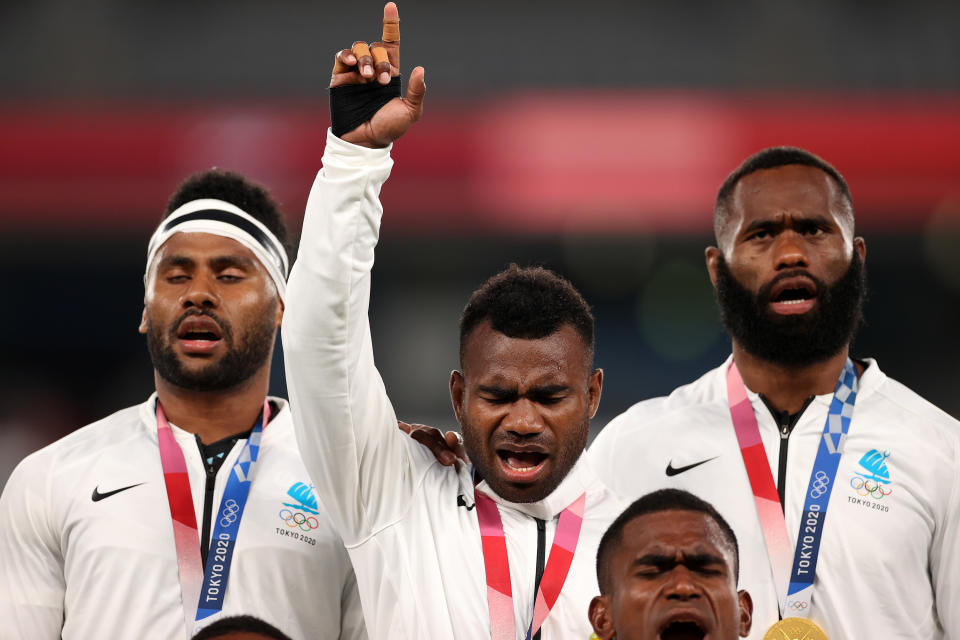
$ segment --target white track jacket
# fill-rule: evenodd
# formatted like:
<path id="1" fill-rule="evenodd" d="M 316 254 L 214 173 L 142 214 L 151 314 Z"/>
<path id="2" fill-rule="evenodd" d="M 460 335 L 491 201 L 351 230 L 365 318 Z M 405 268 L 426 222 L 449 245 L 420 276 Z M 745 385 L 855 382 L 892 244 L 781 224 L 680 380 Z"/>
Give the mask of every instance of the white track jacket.
<path id="1" fill-rule="evenodd" d="M 960 639 L 960 424 L 901 384 L 887 377 L 873 360 L 868 359 L 829 504 L 816 572 L 810 616 L 834 640 L 873 638 L 913 640 Z M 691 491 L 713 504 L 735 530 L 741 550 L 740 587 L 750 591 L 755 607 L 751 638 L 759 640 L 778 616 L 777 598 L 751 489 L 732 424 L 727 399 L 725 374 L 730 360 L 668 396 L 640 402 L 608 424 L 592 444 L 587 456 L 599 475 L 622 495 L 635 497 L 658 488 L 675 487 Z M 832 395 L 817 396 L 805 409 L 786 441 L 785 496 L 786 524 L 792 547 L 796 544 L 803 502 Z M 782 430 L 761 398 L 748 390 L 774 479 L 779 485 Z M 889 483 L 871 493 L 863 488 L 863 477 L 888 473 Z"/>
<path id="2" fill-rule="evenodd" d="M 308 201 L 299 255 L 290 279 L 283 328 L 286 367 L 296 432 L 305 463 L 353 560 L 370 636 L 379 639 L 490 639 L 490 629 L 485 572 L 470 469 L 443 467 L 429 451 L 398 430 L 395 414 L 374 363 L 368 317 L 371 272 L 382 212 L 377 196 L 393 165 L 388 150 L 361 149 L 329 134 L 322 167 Z M 587 611 L 591 597 L 598 594 L 594 558 L 600 537 L 623 506 L 597 480 L 582 458 L 559 487 L 543 501 L 527 504 L 509 503 L 497 497 L 506 536 L 514 600 L 517 638 L 523 638 L 532 617 L 537 543 L 536 517 L 547 521 L 546 547 L 549 552 L 559 513 L 585 491 L 588 496 L 580 540 L 560 598 L 542 627 L 542 640 L 586 640 L 591 632 Z"/>
<path id="3" fill-rule="evenodd" d="M 121 411 L 81 429 L 24 459 L 11 476 L 0 499 L 0 639 L 64 640 L 118 639 L 183 640 L 185 635 L 175 542 L 157 441 L 154 395 L 145 403 Z M 288 406 L 275 397 L 271 403 L 281 408 L 263 431 L 259 460 L 240 527 L 225 597 L 223 615 L 249 614 L 264 619 L 297 640 L 315 638 L 366 639 L 353 573 L 344 546 L 315 498 L 302 489 L 310 481 L 296 449 Z M 170 425 L 185 456 L 198 524 L 202 518 L 206 473 L 194 435 Z M 217 513 L 226 480 L 246 440 L 237 441 L 215 477 L 213 518 Z M 310 510 L 319 512 L 302 527 L 295 524 L 305 518 L 284 519 L 285 510 L 311 516 Z"/>

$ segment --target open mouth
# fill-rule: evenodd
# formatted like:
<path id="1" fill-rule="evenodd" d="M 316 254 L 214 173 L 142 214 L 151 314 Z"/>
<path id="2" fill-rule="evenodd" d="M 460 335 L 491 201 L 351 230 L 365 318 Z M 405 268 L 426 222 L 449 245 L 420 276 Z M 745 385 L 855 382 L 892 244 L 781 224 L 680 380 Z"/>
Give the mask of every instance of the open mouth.
<path id="1" fill-rule="evenodd" d="M 215 341 L 221 338 L 212 332 L 194 331 L 190 331 L 183 334 L 182 339 L 187 340 L 192 340 Z"/>
<path id="2" fill-rule="evenodd" d="M 500 463 L 501 470 L 508 479 L 514 482 L 530 482 L 541 472 L 548 457 L 547 452 L 537 449 L 521 449 L 511 447 L 496 449 L 496 454 Z"/>
<path id="3" fill-rule="evenodd" d="M 798 304 L 811 299 L 815 296 L 806 288 L 790 288 L 782 291 L 773 301 L 785 304 Z"/>
<path id="4" fill-rule="evenodd" d="M 816 285 L 807 277 L 800 276 L 788 278 L 778 283 L 771 292 L 770 304 L 774 312 L 784 315 L 799 314 L 805 313 L 814 307 L 817 295 Z"/>
<path id="5" fill-rule="evenodd" d="M 177 336 L 186 351 L 192 353 L 206 353 L 214 349 L 222 338 L 222 331 L 217 322 L 208 317 L 200 316 L 190 316 L 182 321 L 178 327 Z"/>
<path id="6" fill-rule="evenodd" d="M 673 621 L 668 624 L 658 635 L 659 640 L 703 640 L 706 635 L 706 631 L 696 621 Z"/>

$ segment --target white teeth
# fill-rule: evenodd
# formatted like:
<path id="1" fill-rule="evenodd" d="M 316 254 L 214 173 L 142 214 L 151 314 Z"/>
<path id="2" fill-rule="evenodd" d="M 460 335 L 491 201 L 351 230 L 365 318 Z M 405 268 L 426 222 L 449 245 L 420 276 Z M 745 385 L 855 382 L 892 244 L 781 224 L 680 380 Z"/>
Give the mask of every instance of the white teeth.
<path id="1" fill-rule="evenodd" d="M 781 301 L 781 303 L 786 304 L 798 304 L 806 301 L 803 299 L 797 299 L 795 300 L 785 300 Z"/>
<path id="2" fill-rule="evenodd" d="M 526 466 L 520 466 L 517 460 L 508 456 L 503 458 L 504 463 L 511 469 L 521 472 L 525 472 L 534 470 L 540 465 Z"/>

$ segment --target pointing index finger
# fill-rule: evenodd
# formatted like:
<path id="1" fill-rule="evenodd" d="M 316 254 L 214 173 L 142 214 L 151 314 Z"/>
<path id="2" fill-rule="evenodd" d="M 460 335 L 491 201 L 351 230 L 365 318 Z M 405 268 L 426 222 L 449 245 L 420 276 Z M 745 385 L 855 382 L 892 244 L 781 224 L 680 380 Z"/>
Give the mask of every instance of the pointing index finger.
<path id="1" fill-rule="evenodd" d="M 388 2 L 384 7 L 383 21 L 382 42 L 396 44 L 400 42 L 399 20 L 399 15 L 397 7 L 394 2 Z"/>

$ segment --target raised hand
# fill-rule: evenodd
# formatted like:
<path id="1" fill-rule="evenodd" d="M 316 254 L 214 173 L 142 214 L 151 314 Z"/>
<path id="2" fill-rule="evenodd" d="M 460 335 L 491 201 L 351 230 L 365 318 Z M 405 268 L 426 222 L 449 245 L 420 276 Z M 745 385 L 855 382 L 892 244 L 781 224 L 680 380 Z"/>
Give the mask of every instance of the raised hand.
<path id="1" fill-rule="evenodd" d="M 384 6 L 382 40 L 369 45 L 362 41 L 356 41 L 351 48 L 339 51 L 336 55 L 330 83 L 330 89 L 347 85 L 374 84 L 388 85 L 393 77 L 400 76 L 399 57 L 399 14 L 395 2 L 389 2 Z M 398 139 L 421 115 L 425 88 L 423 67 L 415 67 L 410 75 L 405 96 L 393 98 L 379 109 L 372 117 L 352 130 L 339 136 L 345 141 L 371 148 L 383 148 Z"/>

